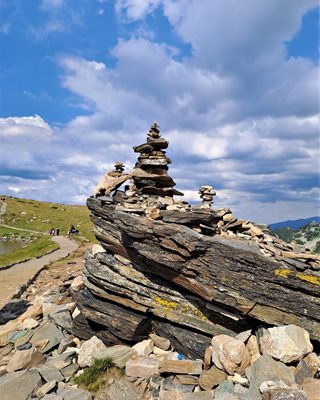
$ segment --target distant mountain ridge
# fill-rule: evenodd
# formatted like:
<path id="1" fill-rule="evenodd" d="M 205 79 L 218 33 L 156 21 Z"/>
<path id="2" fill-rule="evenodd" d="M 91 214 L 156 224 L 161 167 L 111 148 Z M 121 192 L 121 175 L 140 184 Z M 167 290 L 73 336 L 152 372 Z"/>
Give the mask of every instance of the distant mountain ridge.
<path id="1" fill-rule="evenodd" d="M 296 230 L 302 227 L 303 226 L 308 224 L 314 221 L 316 222 L 320 222 L 320 216 L 313 216 L 315 217 L 311 217 L 303 219 L 291 220 L 283 221 L 275 223 L 269 225 L 269 228 L 273 231 L 282 228 L 286 228 L 288 227 L 294 230 Z"/>
<path id="2" fill-rule="evenodd" d="M 310 221 L 297 229 L 295 229 L 289 226 L 283 226 L 279 228 L 275 229 L 271 229 L 273 233 L 277 235 L 281 239 L 288 243 L 292 243 L 293 240 L 297 244 L 305 247 L 316 253 L 320 253 L 320 222 L 318 217 L 314 217 L 306 219 Z M 304 220 L 299 220 L 295 221 L 287 221 L 290 222 L 295 222 L 306 221 Z M 316 222 L 316 218 L 319 220 Z"/>

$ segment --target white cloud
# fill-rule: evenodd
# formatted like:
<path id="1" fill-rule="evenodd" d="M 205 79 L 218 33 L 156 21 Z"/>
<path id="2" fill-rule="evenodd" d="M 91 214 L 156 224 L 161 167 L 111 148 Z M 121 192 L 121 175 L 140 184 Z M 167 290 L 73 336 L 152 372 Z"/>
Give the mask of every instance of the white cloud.
<path id="1" fill-rule="evenodd" d="M 283 42 L 290 39 L 297 31 L 303 15 L 316 2 L 291 0 L 276 1 L 246 0 L 246 6 L 240 7 L 237 1 L 186 0 L 138 1 L 123 0 L 115 2 L 119 15 L 132 22 L 143 18 L 157 7 L 162 6 L 174 29 L 183 41 L 191 44 L 192 54 L 186 58 L 179 50 L 165 43 L 157 43 L 139 27 L 129 39 L 120 39 L 110 54 L 116 62 L 113 68 L 104 63 L 67 54 L 57 59 L 63 71 L 61 82 L 64 88 L 77 95 L 89 115 L 79 115 L 59 129 L 49 126 L 41 117 L 11 118 L 0 120 L 0 131 L 10 155 L 16 150 L 12 138 L 18 137 L 21 151 L 18 160 L 0 152 L 5 158 L 6 176 L 0 185 L 0 192 L 7 188 L 18 188 L 25 197 L 44 195 L 53 200 L 81 201 L 90 193 L 103 172 L 112 168 L 115 160 L 122 160 L 128 169 L 133 166 L 136 158 L 131 146 L 144 142 L 150 123 L 155 120 L 159 122 L 164 137 L 170 140 L 168 155 L 174 161 L 169 172 L 189 200 L 198 201 L 198 188 L 207 183 L 217 189 L 216 207 L 231 207 L 237 216 L 262 222 L 272 222 L 280 219 L 304 217 L 317 214 L 319 138 L 318 101 L 316 84 L 320 68 L 308 59 L 288 59 Z"/>
<path id="2" fill-rule="evenodd" d="M 149 13 L 153 11 L 158 7 L 162 0 L 115 0 L 115 8 L 117 13 L 131 21 L 135 21 L 144 17 Z"/>
<path id="3" fill-rule="evenodd" d="M 47 11 L 60 9 L 64 4 L 64 0 L 42 0 L 41 7 L 42 9 Z"/>

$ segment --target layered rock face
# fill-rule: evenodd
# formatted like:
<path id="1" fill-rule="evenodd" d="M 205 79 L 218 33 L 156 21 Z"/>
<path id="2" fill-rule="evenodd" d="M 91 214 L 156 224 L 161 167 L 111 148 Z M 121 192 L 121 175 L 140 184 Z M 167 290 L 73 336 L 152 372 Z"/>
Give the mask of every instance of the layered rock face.
<path id="1" fill-rule="evenodd" d="M 106 174 L 105 186 L 96 188 L 96 196 L 88 199 L 87 204 L 90 211 L 95 235 L 101 245 L 97 245 L 86 256 L 84 268 L 85 289 L 78 292 L 77 300 L 81 313 L 75 320 L 74 331 L 79 337 L 88 338 L 95 334 L 107 344 L 133 344 L 143 339 L 152 331 L 171 340 L 174 348 L 184 355 L 192 358 L 203 357 L 213 335 L 224 334 L 235 336 L 240 332 L 263 324 L 268 325 L 296 324 L 307 330 L 313 339 L 320 340 L 319 290 L 320 286 L 319 257 L 288 244 L 274 237 L 263 227 L 235 218 L 229 209 L 215 210 L 212 206 L 214 191 L 210 186 L 204 186 L 199 190 L 203 203 L 193 207 L 186 202 L 174 200 L 173 196 L 181 194 L 173 188 L 175 183 L 168 174 L 168 159 L 163 150 L 169 145 L 160 135 L 159 127 L 155 124 L 150 129 L 147 142 L 133 149 L 140 154 L 134 169 L 126 175 L 119 168 L 114 186 Z M 116 190 L 122 182 L 130 179 L 129 185 L 123 190 Z"/>

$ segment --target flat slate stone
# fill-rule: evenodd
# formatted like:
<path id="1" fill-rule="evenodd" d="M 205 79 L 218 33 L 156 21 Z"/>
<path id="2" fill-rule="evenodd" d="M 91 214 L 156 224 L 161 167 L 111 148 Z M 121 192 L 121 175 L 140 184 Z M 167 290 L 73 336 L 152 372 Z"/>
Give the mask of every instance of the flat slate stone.
<path id="1" fill-rule="evenodd" d="M 35 370 L 30 370 L 26 371 L 9 373 L 1 377 L 0 378 L 0 388 L 1 400 L 26 400 L 33 391 L 41 381 L 41 377 L 39 373 Z"/>
<path id="2" fill-rule="evenodd" d="M 84 390 L 76 388 L 72 388 L 70 387 L 71 388 L 58 389 L 57 394 L 63 398 L 63 400 L 92 400 L 93 398 L 92 394 Z"/>
<path id="3" fill-rule="evenodd" d="M 162 210 L 160 214 L 164 222 L 180 224 L 190 226 L 196 226 L 201 224 L 210 225 L 214 220 L 214 215 L 210 212 L 182 212 L 178 211 Z"/>
<path id="4" fill-rule="evenodd" d="M 248 379 L 250 383 L 249 389 L 247 393 L 247 400 L 258 400 L 262 398 L 259 388 L 262 383 L 266 381 L 282 381 L 290 387 L 295 381 L 294 374 L 292 370 L 284 364 L 282 362 L 276 361 L 271 357 L 267 355 L 263 355 L 257 359 L 246 372 Z M 247 374 L 248 370 L 251 374 Z"/>
<path id="5" fill-rule="evenodd" d="M 46 365 L 36 369 L 38 370 L 38 371 L 42 377 L 46 382 L 55 381 L 60 382 L 64 380 L 64 376 L 61 373 L 58 368 L 57 368 L 53 365 Z"/>
<path id="6" fill-rule="evenodd" d="M 70 351 L 48 359 L 47 358 L 46 365 L 51 366 L 53 366 L 59 369 L 60 371 L 63 367 L 64 368 L 71 364 L 74 357 L 75 357 L 76 353 L 75 351 Z"/>
<path id="7" fill-rule="evenodd" d="M 57 347 L 65 336 L 56 326 L 53 322 L 45 321 L 40 327 L 36 329 L 30 341 L 33 345 L 34 346 L 37 342 L 46 339 L 50 341 L 47 344 L 44 348 L 40 350 L 43 354 L 47 352 L 55 347 Z"/>
<path id="8" fill-rule="evenodd" d="M 162 373 L 187 374 L 188 375 L 200 375 L 202 371 L 203 363 L 199 360 L 195 361 L 187 360 L 163 360 L 165 361 L 160 361 L 159 366 L 159 372 Z"/>
<path id="9" fill-rule="evenodd" d="M 117 345 L 110 347 L 105 350 L 101 351 L 96 357 L 97 358 L 111 358 L 114 363 L 120 368 L 121 368 L 125 367 L 128 360 L 133 356 L 137 355 L 137 352 L 132 348 L 128 346 L 122 345 Z"/>

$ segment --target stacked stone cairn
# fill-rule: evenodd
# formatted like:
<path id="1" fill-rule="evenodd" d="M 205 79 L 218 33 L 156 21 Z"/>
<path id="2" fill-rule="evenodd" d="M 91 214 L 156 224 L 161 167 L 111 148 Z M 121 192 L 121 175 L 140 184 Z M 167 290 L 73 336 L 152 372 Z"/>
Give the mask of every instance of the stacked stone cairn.
<path id="1" fill-rule="evenodd" d="M 122 162 L 118 161 L 117 160 L 114 166 L 114 170 L 108 173 L 109 176 L 118 177 L 123 175 L 124 169 L 124 164 Z"/>
<path id="2" fill-rule="evenodd" d="M 202 199 L 202 203 L 201 208 L 211 208 L 213 203 L 213 200 L 216 194 L 212 186 L 202 186 L 199 190 L 200 198 Z"/>
<path id="3" fill-rule="evenodd" d="M 176 184 L 168 174 L 168 165 L 172 162 L 166 155 L 165 149 L 168 147 L 168 141 L 161 137 L 159 126 L 155 122 L 151 127 L 148 134 L 147 142 L 134 147 L 134 151 L 140 154 L 136 163 L 135 168 L 132 173 L 134 185 L 140 194 L 153 195 L 163 197 L 172 197 L 175 195 L 184 195 L 173 188 Z"/>
<path id="4" fill-rule="evenodd" d="M 222 368 L 225 351 L 235 356 L 234 362 L 242 368 L 231 372 L 244 378 L 244 370 L 249 366 L 247 354 L 241 357 L 230 340 L 245 331 L 255 332 L 255 337 L 260 344 L 261 326 L 267 328 L 271 326 L 294 325 L 308 332 L 312 340 L 320 341 L 319 293 L 320 281 L 320 257 L 294 244 L 287 244 L 271 234 L 267 227 L 236 218 L 229 208 L 213 208 L 214 189 L 209 185 L 199 188 L 202 204 L 191 205 L 174 197 L 179 192 L 174 189 L 175 183 L 168 174 L 169 160 L 164 151 L 169 143 L 161 137 L 158 125 L 152 124 L 146 143 L 133 148 L 139 155 L 134 170 L 117 177 L 111 177 L 107 173 L 106 187 L 98 187 L 94 196 L 87 200 L 95 236 L 100 243 L 86 254 L 84 266 L 84 289 L 78 291 L 75 296 L 80 313 L 73 321 L 73 333 L 84 340 L 96 335 L 106 346 L 123 345 L 131 347 L 155 334 L 170 341 L 172 347 L 186 360 L 207 359 L 212 337 L 218 337 L 222 342 L 227 341 L 229 350 L 224 350 L 219 361 L 212 355 L 213 365 L 229 374 L 231 370 Z M 204 386 L 200 386 L 201 393 L 195 397 L 196 383 L 190 398 L 176 392 L 152 397 L 169 400 L 172 393 L 175 399 L 212 399 L 213 393 L 203 394 Z M 128 375 L 146 379 L 147 384 L 168 391 L 145 375 L 140 375 L 139 366 L 133 371 L 128 368 Z M 228 399 L 262 399 L 261 388 L 250 396 L 231 393 Z M 154 375 L 154 359 L 157 354 L 151 353 L 146 362 Z M 177 371 L 170 365 L 171 370 L 159 368 L 161 377 Z M 259 371 L 273 367 L 263 363 L 259 367 Z M 120 181 L 130 183 L 122 189 L 119 185 Z M 292 378 L 284 382 L 292 388 Z M 278 397 L 263 397 L 267 400 L 276 400 Z M 178 374 L 189 375 L 180 369 Z M 277 372 L 269 380 L 276 380 Z M 249 372 L 245 379 L 252 379 Z M 215 392 L 215 399 L 221 399 Z"/>
<path id="5" fill-rule="evenodd" d="M 0 400 L 92 400 L 95 396 L 74 384 L 73 377 L 92 364 L 94 359 L 111 357 L 117 366 L 125 369 L 125 375 L 118 380 L 113 377 L 107 378 L 105 391 L 94 398 L 102 400 L 319 400 L 320 380 L 319 257 L 294 244 L 287 244 L 275 237 L 263 226 L 237 219 L 228 208 L 212 209 L 214 190 L 208 185 L 200 189 L 202 204 L 194 206 L 174 199 L 174 182 L 168 175 L 168 160 L 163 149 L 168 148 L 168 142 L 161 138 L 158 125 L 152 124 L 146 143 L 134 148 L 140 155 L 134 169 L 126 174 L 122 162 L 116 162 L 114 170 L 105 175 L 88 203 L 95 234 L 100 243 L 87 252 L 82 276 L 78 276 L 73 270 L 62 278 L 56 276 L 50 286 L 47 279 L 50 269 L 44 270 L 38 278 L 39 287 L 33 284 L 17 294 L 18 300 L 7 305 L 0 313 Z M 131 179 L 123 191 L 119 187 Z"/>

